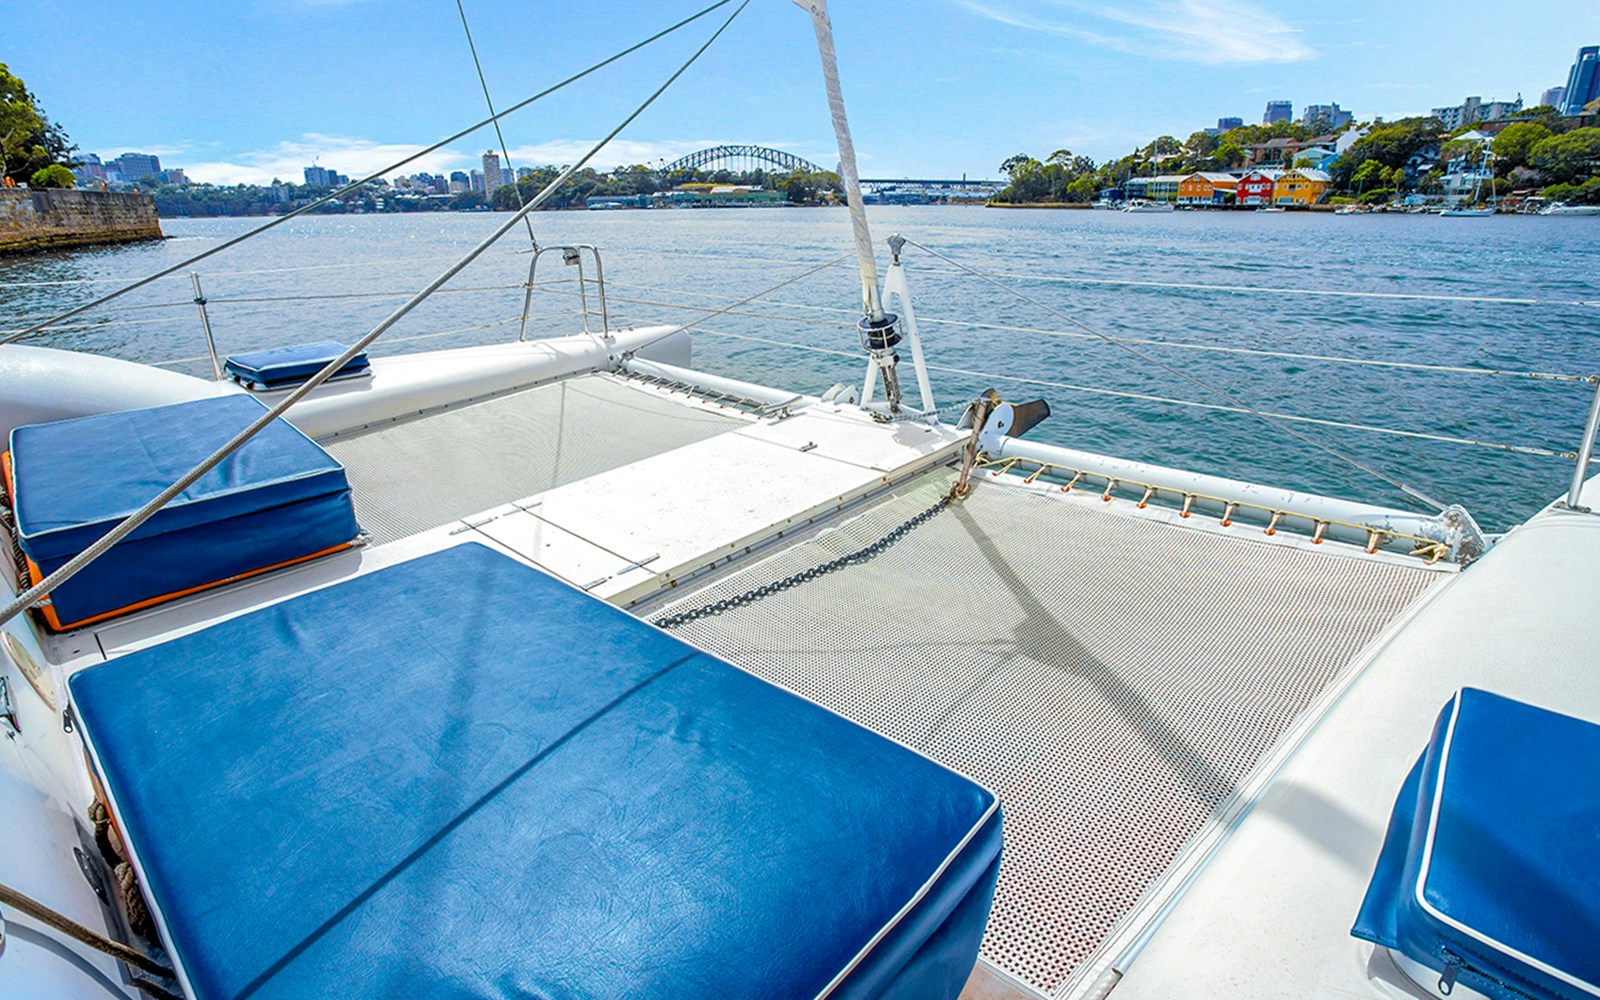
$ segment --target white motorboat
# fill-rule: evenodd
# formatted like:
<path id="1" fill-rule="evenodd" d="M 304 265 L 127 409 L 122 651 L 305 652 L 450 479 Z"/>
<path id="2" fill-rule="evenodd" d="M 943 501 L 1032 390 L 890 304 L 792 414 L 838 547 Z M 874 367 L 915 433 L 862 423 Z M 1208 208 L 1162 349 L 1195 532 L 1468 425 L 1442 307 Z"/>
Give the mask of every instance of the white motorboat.
<path id="1" fill-rule="evenodd" d="M 1600 216 L 1600 205 L 1573 205 L 1558 203 L 1546 207 L 1539 212 L 1540 215 L 1551 216 L 1569 216 L 1573 217 L 1594 216 Z"/>
<path id="2" fill-rule="evenodd" d="M 1132 199 L 1123 205 L 1120 210 L 1126 213 L 1146 214 L 1155 213 L 1166 213 L 1173 212 L 1177 209 L 1174 204 L 1166 202 L 1154 202 L 1143 199 Z"/>

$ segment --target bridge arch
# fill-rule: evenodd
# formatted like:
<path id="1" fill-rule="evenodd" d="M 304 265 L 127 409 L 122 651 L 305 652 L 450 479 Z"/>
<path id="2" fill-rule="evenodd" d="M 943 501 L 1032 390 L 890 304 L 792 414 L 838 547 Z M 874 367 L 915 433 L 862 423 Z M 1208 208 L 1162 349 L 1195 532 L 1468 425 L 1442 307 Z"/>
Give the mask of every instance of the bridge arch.
<path id="1" fill-rule="evenodd" d="M 803 158 L 784 151 L 755 145 L 724 145 L 691 153 L 667 165 L 662 171 L 668 174 L 684 170 L 701 170 L 728 169 L 738 172 L 748 172 L 758 168 L 790 172 L 798 169 L 812 173 L 821 172 L 822 168 Z"/>

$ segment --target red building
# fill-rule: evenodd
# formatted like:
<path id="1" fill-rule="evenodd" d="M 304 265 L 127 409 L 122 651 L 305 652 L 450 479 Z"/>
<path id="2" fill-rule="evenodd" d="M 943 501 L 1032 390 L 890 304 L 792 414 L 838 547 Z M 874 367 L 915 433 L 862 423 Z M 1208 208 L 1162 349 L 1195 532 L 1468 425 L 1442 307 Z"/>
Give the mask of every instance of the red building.
<path id="1" fill-rule="evenodd" d="M 1273 202 L 1273 195 L 1276 181 L 1282 171 L 1274 169 L 1259 169 L 1250 172 L 1239 180 L 1236 189 L 1235 204 L 1239 206 L 1270 206 Z"/>

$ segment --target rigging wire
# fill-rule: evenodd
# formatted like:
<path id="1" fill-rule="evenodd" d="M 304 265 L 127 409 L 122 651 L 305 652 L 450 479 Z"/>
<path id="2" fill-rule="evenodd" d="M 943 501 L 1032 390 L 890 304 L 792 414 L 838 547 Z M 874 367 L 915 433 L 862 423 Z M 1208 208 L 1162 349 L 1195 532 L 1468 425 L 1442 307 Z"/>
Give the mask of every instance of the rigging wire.
<path id="1" fill-rule="evenodd" d="M 411 163 L 425 155 L 434 152 L 490 123 L 515 112 L 643 48 L 733 1 L 717 0 L 702 10 L 520 102 L 501 112 L 477 123 L 358 180 L 354 181 L 300 208 L 273 219 L 242 234 L 102 296 L 17 332 L 0 337 L 0 345 L 14 342 L 70 317 L 80 314 L 153 282 L 183 270 L 198 262 L 306 213 L 338 197 Z M 557 180 L 565 182 L 565 174 Z M 519 210 L 519 219 L 526 209 Z"/>
<path id="2" fill-rule="evenodd" d="M 482 89 L 495 133 L 506 161 L 507 169 L 512 172 L 512 188 L 519 209 L 525 206 L 520 188 L 516 182 L 514 170 L 506 141 L 490 93 L 464 8 L 463 0 L 455 0 L 466 38 Z M 531 245 L 536 249 L 538 245 L 529 217 L 524 219 Z M 493 193 L 486 190 L 486 193 L 492 201 Z"/>
<path id="3" fill-rule="evenodd" d="M 1265 423 L 1323 452 L 1390 484 L 1405 494 L 1440 511 L 1447 509 L 1446 505 L 1418 489 L 1291 426 L 1286 422 L 1258 410 L 1232 394 L 1205 381 L 1175 366 L 1162 361 L 1134 347 L 1108 337 L 1074 317 L 1046 304 L 1024 292 L 913 240 L 907 242 L 953 266 L 1001 289 L 1124 351 L 1240 408 Z"/>
<path id="4" fill-rule="evenodd" d="M 539 207 L 686 73 L 752 2 L 744 0 L 719 27 L 661 86 L 577 161 L 565 169 L 520 210 L 329 363 L 164 490 L 62 566 L 0 608 L 0 624 L 9 621 L 116 544 L 352 360 L 452 278 L 467 267 L 520 222 L 529 213 Z M 274 966 L 246 987 L 240 998 L 253 993 L 279 966 Z"/>
<path id="5" fill-rule="evenodd" d="M 928 364 L 930 370 L 991 381 L 998 380 L 1092 394 L 1208 410 L 1252 415 L 1253 411 L 1246 407 L 1217 404 L 1151 394 L 979 371 L 949 366 Z M 1268 416 L 1287 421 L 1451 444 L 1476 447 L 1519 454 L 1573 460 L 1575 454 L 1535 446 L 1507 444 L 1307 416 L 1268 412 Z M 861 359 L 859 353 L 701 327 L 697 333 L 856 360 Z M 1600 462 L 1599 456 L 1591 461 Z"/>
<path id="6" fill-rule="evenodd" d="M 1591 376 L 1571 373 L 1511 370 L 1314 354 L 1160 339 L 1127 337 L 943 318 L 919 317 L 919 322 L 957 326 L 965 328 L 1036 334 L 1091 340 L 1102 340 L 1166 348 L 1271 357 L 1303 361 L 1313 361 L 1447 373 L 1569 382 L 1588 382 Z M 709 298 L 721 298 L 709 293 L 700 293 L 635 283 L 608 280 L 608 286 Z M 767 316 L 751 313 L 730 313 L 814 325 L 853 329 L 855 324 L 786 316 Z M 772 305 L 853 316 L 856 310 L 802 303 L 773 301 Z M 613 301 L 687 310 L 704 308 L 688 304 L 634 299 L 612 296 Z"/>

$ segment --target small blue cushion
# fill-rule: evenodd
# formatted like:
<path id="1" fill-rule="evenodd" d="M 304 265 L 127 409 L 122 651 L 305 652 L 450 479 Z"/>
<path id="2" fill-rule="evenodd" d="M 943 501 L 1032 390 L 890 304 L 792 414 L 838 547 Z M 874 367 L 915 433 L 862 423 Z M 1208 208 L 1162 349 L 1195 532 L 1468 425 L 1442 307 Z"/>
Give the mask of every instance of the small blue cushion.
<path id="1" fill-rule="evenodd" d="M 191 992 L 199 1000 L 313 997 L 815 997 L 831 985 L 837 997 L 955 998 L 974 962 L 989 908 L 1000 848 L 998 804 L 990 793 L 933 762 L 681 642 L 632 616 L 478 544 L 467 544 L 340 583 L 79 673 L 69 682 L 87 742 Z"/>
<path id="2" fill-rule="evenodd" d="M 348 346 L 335 342 L 318 342 L 228 356 L 224 363 L 225 370 L 238 381 L 254 386 L 272 389 L 302 383 L 344 353 Z M 344 378 L 365 374 L 369 368 L 368 356 L 361 351 L 338 370 L 332 378 Z"/>
<path id="3" fill-rule="evenodd" d="M 1396 803 L 1382 851 L 1353 932 L 1485 994 L 1506 1000 L 1600 996 L 1600 894 L 1595 891 L 1600 865 L 1600 726 L 1468 687 L 1443 709 L 1427 749 L 1409 774 Z"/>

